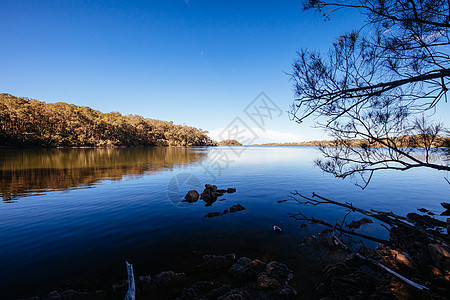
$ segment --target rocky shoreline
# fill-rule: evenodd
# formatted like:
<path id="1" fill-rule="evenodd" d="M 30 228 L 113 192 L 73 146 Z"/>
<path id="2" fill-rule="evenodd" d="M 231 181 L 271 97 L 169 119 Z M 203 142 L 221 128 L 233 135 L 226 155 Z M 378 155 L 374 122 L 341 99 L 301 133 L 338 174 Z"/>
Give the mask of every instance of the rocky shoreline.
<path id="1" fill-rule="evenodd" d="M 285 264 L 275 261 L 267 263 L 260 260 L 246 257 L 237 258 L 235 253 L 223 255 L 203 255 L 202 260 L 191 272 L 175 272 L 171 270 L 165 271 L 152 275 L 137 276 L 135 283 L 136 299 L 176 299 L 180 300 L 207 299 L 219 299 L 223 300 L 240 299 L 296 299 L 297 291 L 287 283 L 293 278 L 293 273 Z M 127 292 L 129 281 L 125 279 L 113 285 L 110 290 L 82 291 L 68 290 L 61 292 L 54 291 L 43 297 L 37 297 L 25 298 L 29 300 L 67 300 L 90 299 L 123 299 Z"/>
<path id="2" fill-rule="evenodd" d="M 372 299 L 450 299 L 450 223 L 435 218 L 433 213 L 423 208 L 417 210 L 424 214 L 412 213 L 402 216 L 374 210 L 367 211 L 356 207 L 348 203 L 341 203 L 313 194 L 313 197 L 306 197 L 296 192 L 292 198 L 301 204 L 331 204 L 349 209 L 347 215 L 352 212 L 363 214 L 364 218 L 347 223 L 343 220 L 334 224 L 298 213 L 291 216 L 302 223 L 298 227 L 306 227 L 312 224 L 328 227 L 318 234 L 305 238 L 299 246 L 298 260 L 314 260 L 317 264 L 314 271 L 306 265 L 299 268 L 286 265 L 276 259 L 250 258 L 243 255 L 239 257 L 234 253 L 220 255 L 214 254 L 205 254 L 195 258 L 186 258 L 192 266 L 184 270 L 167 270 L 152 275 L 134 274 L 136 299 L 176 299 L 180 300 L 201 299 L 228 299 Z M 25 298 L 32 300 L 123 299 L 130 287 L 126 278 L 110 287 L 97 290 L 67 290 L 60 292 L 54 291 L 42 297 Z M 186 194 L 185 201 L 191 203 L 203 199 L 208 207 L 225 193 L 233 193 L 237 190 L 232 188 L 221 190 L 216 186 L 207 184 L 201 195 L 193 189 Z M 357 229 L 375 222 L 389 231 L 389 239 L 385 240 L 362 233 Z M 229 211 L 208 213 L 205 217 L 213 217 L 246 209 L 241 204 L 231 206 Z M 377 247 L 370 248 L 365 246 L 362 240 L 370 240 L 377 243 Z M 351 241 L 350 236 L 361 238 L 357 246 Z M 301 286 L 289 282 L 298 281 L 304 281 Z M 274 225 L 274 232 L 282 232 L 278 226 Z M 443 202 L 443 207 L 447 209 L 450 205 Z M 447 210 L 441 215 L 449 215 Z M 321 274 L 316 273 L 322 268 Z"/>
<path id="3" fill-rule="evenodd" d="M 310 198 L 295 191 L 292 198 L 300 204 L 307 204 L 318 205 L 329 204 L 344 207 L 349 210 L 341 222 L 330 224 L 325 221 L 306 216 L 301 213 L 291 215 L 298 221 L 306 221 L 311 224 L 318 224 L 328 227 L 321 234 L 306 239 L 302 246 L 310 246 L 318 243 L 341 252 L 342 260 L 328 265 L 322 271 L 322 279 L 316 285 L 317 299 L 450 299 L 450 217 L 447 222 L 434 218 L 434 214 L 423 208 L 417 210 L 425 214 L 409 213 L 404 217 L 393 213 L 374 210 L 365 210 L 354 206 L 350 203 L 343 203 L 334 201 L 315 194 Z M 354 229 L 369 223 L 374 223 L 371 219 L 375 220 L 383 227 L 389 231 L 389 240 L 384 241 L 381 239 L 355 232 Z M 360 241 L 359 246 L 348 245 L 344 242 L 352 235 L 379 242 L 379 246 L 374 249 L 366 247 Z M 345 217 L 352 212 L 358 213 L 370 217 L 348 223 L 345 222 Z M 448 203 L 442 203 L 443 208 L 447 209 Z M 448 215 L 446 210 L 441 215 Z"/>

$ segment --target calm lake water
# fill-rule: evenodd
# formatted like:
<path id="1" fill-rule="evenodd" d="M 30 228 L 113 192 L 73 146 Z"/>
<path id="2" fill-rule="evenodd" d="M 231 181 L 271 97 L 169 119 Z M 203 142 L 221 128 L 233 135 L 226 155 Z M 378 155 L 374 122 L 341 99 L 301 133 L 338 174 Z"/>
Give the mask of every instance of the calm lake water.
<path id="1" fill-rule="evenodd" d="M 339 201 L 352 202 L 358 207 L 392 211 L 403 215 L 423 206 L 438 214 L 443 211 L 438 203 L 449 200 L 449 185 L 444 179 L 446 173 L 423 169 L 404 172 L 388 171 L 376 173 L 369 186 L 363 191 L 350 180 L 339 180 L 315 167 L 313 161 L 321 155 L 314 147 L 218 147 L 211 148 L 58 149 L 0 150 L 0 195 L 3 200 L 0 207 L 0 289 L 2 296 L 10 298 L 43 294 L 82 282 L 96 286 L 106 285 L 126 277 L 125 260 L 133 263 L 136 276 L 147 275 L 169 269 L 181 272 L 191 257 L 205 253 L 220 254 L 233 252 L 240 256 L 249 256 L 262 259 L 276 259 L 292 268 L 297 278 L 301 278 L 302 267 L 313 264 L 319 257 L 302 253 L 298 246 L 304 237 L 320 232 L 323 228 L 317 225 L 301 228 L 288 214 L 300 210 L 306 215 L 327 220 L 333 223 L 345 214 L 345 210 L 330 206 L 315 207 L 301 206 L 294 202 L 276 203 L 296 189 L 309 196 L 312 192 Z M 181 202 L 189 189 L 201 190 L 207 182 L 222 188 L 236 187 L 237 193 L 226 194 L 209 207 L 201 200 L 195 203 Z M 213 218 L 203 217 L 209 212 L 223 211 L 238 203 L 244 206 L 246 210 Z M 387 231 L 369 223 L 363 231 L 387 239 Z M 284 231 L 276 234 L 271 228 L 276 223 Z M 347 220 L 360 219 L 361 215 L 350 215 Z"/>

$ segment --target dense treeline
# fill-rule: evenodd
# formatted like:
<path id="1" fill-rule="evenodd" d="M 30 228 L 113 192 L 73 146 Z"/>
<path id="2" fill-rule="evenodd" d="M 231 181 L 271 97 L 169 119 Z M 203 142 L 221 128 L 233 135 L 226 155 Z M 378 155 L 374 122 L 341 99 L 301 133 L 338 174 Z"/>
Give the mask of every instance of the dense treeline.
<path id="1" fill-rule="evenodd" d="M 61 102 L 55 103 L 46 103 L 41 101 L 18 97 L 8 94 L 0 94 L 0 146 L 31 146 L 54 147 L 102 147 L 135 146 L 141 145 L 148 146 L 207 146 L 216 144 L 207 136 L 206 131 L 187 126 L 175 125 L 171 122 L 148 119 L 135 115 L 124 116 L 117 112 L 105 113 L 89 108 Z"/>
<path id="2" fill-rule="evenodd" d="M 242 146 L 242 145 L 239 141 L 235 140 L 223 140 L 218 143 L 218 146 Z"/>

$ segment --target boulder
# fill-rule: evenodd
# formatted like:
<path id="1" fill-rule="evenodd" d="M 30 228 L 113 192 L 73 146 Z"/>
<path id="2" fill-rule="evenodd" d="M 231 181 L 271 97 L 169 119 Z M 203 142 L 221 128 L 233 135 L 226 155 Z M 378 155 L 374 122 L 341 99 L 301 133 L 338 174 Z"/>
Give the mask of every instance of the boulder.
<path id="1" fill-rule="evenodd" d="M 263 289 L 276 289 L 280 287 L 281 286 L 279 282 L 275 279 L 271 277 L 270 277 L 266 274 L 262 273 L 258 278 L 258 288 Z"/>
<path id="2" fill-rule="evenodd" d="M 185 197 L 185 201 L 191 203 L 198 201 L 199 197 L 199 193 L 195 190 L 192 190 L 188 191 L 188 192 Z"/>
<path id="3" fill-rule="evenodd" d="M 232 193 L 236 192 L 236 188 L 228 188 L 227 191 L 227 193 Z"/>
<path id="4" fill-rule="evenodd" d="M 248 292 L 243 289 L 235 289 L 216 299 L 221 300 L 248 300 L 252 299 L 252 298 Z"/>
<path id="5" fill-rule="evenodd" d="M 284 264 L 274 261 L 273 261 L 266 265 L 266 269 L 265 272 L 271 277 L 277 280 L 281 285 L 285 285 L 288 281 L 292 279 L 293 275 L 292 271 L 288 269 L 288 267 Z"/>
<path id="6" fill-rule="evenodd" d="M 208 189 L 212 189 L 213 191 L 217 191 L 217 189 L 218 189 L 216 185 L 206 184 L 205 183 L 205 188 Z"/>
<path id="7" fill-rule="evenodd" d="M 177 283 L 186 279 L 187 278 L 185 273 L 176 273 L 172 271 L 165 271 L 158 274 L 154 277 L 154 283 L 159 287 L 167 287 L 172 284 Z"/>
<path id="8" fill-rule="evenodd" d="M 218 196 L 220 195 L 217 191 L 217 186 L 208 184 L 205 184 L 205 188 L 203 192 L 201 194 L 200 198 L 206 202 L 206 203 L 211 204 L 216 201 Z"/>
<path id="9" fill-rule="evenodd" d="M 203 255 L 203 263 L 198 266 L 201 268 L 213 268 L 226 267 L 232 264 L 236 258 L 235 253 L 230 253 L 232 254 L 220 255 Z"/>
<path id="10" fill-rule="evenodd" d="M 246 257 L 241 257 L 243 258 L 239 258 L 237 262 L 229 269 L 229 272 L 235 277 L 239 279 L 243 279 L 246 280 L 254 278 L 256 278 L 259 273 L 263 271 L 265 267 L 265 263 L 262 262 L 256 259 L 254 260 L 251 259 Z"/>
<path id="11" fill-rule="evenodd" d="M 431 244 L 428 246 L 430 253 L 431 257 L 436 266 L 440 269 L 445 272 L 449 272 L 450 270 L 450 248 L 447 247 L 440 244 Z"/>

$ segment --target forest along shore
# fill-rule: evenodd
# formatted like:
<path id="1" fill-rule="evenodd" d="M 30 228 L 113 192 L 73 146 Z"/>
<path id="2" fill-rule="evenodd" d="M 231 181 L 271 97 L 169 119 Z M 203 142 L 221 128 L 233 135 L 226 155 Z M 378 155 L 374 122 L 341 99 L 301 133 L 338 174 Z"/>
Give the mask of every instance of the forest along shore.
<path id="1" fill-rule="evenodd" d="M 206 131 L 189 126 L 177 125 L 169 122 L 145 118 L 137 115 L 131 115 L 125 116 L 117 112 L 103 113 L 88 107 L 75 105 L 62 102 L 54 103 L 49 103 L 2 93 L 0 97 L 0 146 L 5 147 L 106 147 L 141 146 L 214 146 L 218 144 L 209 138 Z"/>

